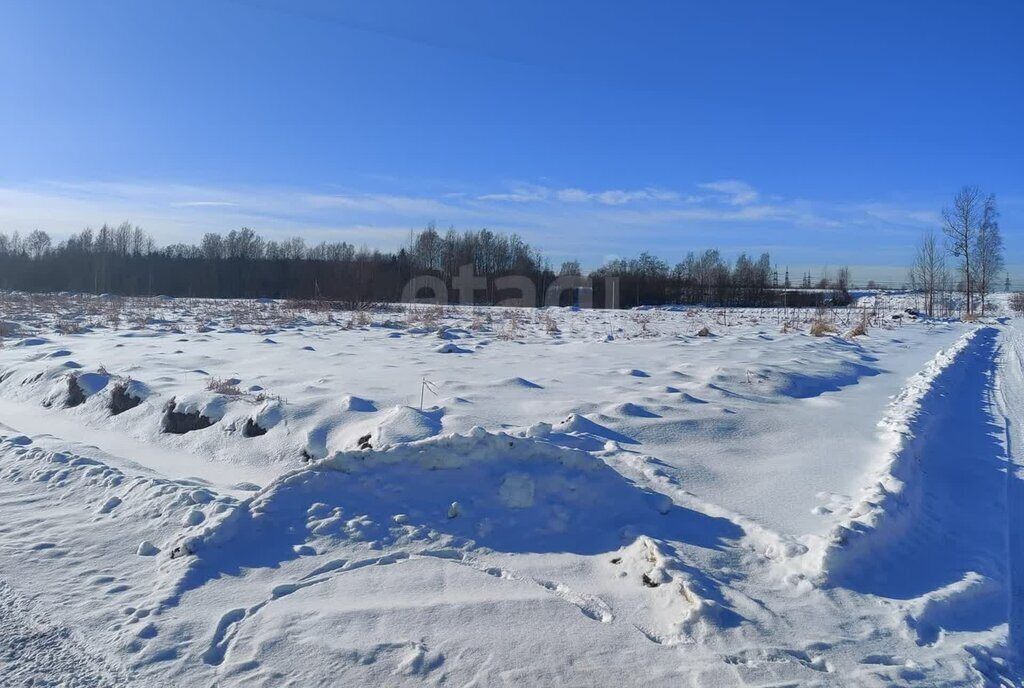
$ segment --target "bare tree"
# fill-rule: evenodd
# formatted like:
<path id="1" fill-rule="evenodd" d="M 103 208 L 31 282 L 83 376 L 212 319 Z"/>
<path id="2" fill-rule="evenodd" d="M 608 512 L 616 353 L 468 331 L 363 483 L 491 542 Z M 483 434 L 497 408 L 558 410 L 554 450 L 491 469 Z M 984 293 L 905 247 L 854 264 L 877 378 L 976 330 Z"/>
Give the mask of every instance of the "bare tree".
<path id="1" fill-rule="evenodd" d="M 1019 316 L 1024 315 L 1024 293 L 1020 292 L 1015 292 L 1010 295 L 1009 301 L 1009 305 L 1012 311 L 1013 311 Z"/>
<path id="2" fill-rule="evenodd" d="M 223 258 L 225 253 L 223 239 L 220 234 L 212 233 L 206 233 L 203 237 L 200 247 L 204 258 L 208 260 L 215 260 Z"/>
<path id="3" fill-rule="evenodd" d="M 945 259 L 945 254 L 934 231 L 930 230 L 923 234 L 917 248 L 913 264 L 910 271 L 910 283 L 914 289 L 921 290 L 924 295 L 924 312 L 930 317 L 934 317 L 936 297 L 946 290 L 949 279 Z"/>
<path id="4" fill-rule="evenodd" d="M 126 220 L 116 228 L 113 233 L 114 253 L 119 256 L 126 256 L 130 254 L 131 250 L 133 230 L 131 223 Z"/>
<path id="5" fill-rule="evenodd" d="M 27 249 L 30 255 L 34 258 L 40 258 L 49 248 L 51 244 L 51 239 L 46 232 L 39 230 L 35 230 L 29 234 L 26 240 Z"/>
<path id="6" fill-rule="evenodd" d="M 943 231 L 947 238 L 950 253 L 961 260 L 960 269 L 963 279 L 963 290 L 965 294 L 967 315 L 973 314 L 973 291 L 976 286 L 975 282 L 977 238 L 983 218 L 983 205 L 981 193 L 976 186 L 964 186 L 954 197 L 952 208 L 943 208 Z"/>
<path id="7" fill-rule="evenodd" d="M 581 270 L 579 262 L 574 260 L 570 261 L 564 261 L 561 265 L 559 272 L 559 275 L 564 276 L 581 276 Z"/>
<path id="8" fill-rule="evenodd" d="M 153 252 L 155 248 L 154 240 L 141 228 L 137 226 L 132 230 L 131 245 L 131 254 L 134 256 L 140 256 L 147 255 Z"/>
<path id="9" fill-rule="evenodd" d="M 994 194 L 987 197 L 984 203 L 981 221 L 976 241 L 977 289 L 981 299 L 981 310 L 984 315 L 986 309 L 986 297 L 995 290 L 999 274 L 1004 268 L 1003 243 L 998 223 L 998 211 Z"/>
<path id="10" fill-rule="evenodd" d="M 838 269 L 834 283 L 834 287 L 838 290 L 845 292 L 848 291 L 851 284 L 851 273 L 848 266 L 843 266 Z"/>

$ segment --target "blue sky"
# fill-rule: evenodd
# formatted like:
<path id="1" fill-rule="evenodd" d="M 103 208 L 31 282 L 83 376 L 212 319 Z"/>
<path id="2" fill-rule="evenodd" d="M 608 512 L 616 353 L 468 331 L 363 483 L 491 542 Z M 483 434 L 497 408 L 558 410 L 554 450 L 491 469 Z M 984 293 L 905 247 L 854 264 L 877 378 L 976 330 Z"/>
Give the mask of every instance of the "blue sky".
<path id="1" fill-rule="evenodd" d="M 85 226 L 130 219 L 167 243 L 247 225 L 267 235 L 346 240 L 390 249 L 426 223 L 519 232 L 557 260 L 575 257 L 590 265 L 647 248 L 673 262 L 689 249 L 768 251 L 795 270 L 847 263 L 863 268 L 860 275 L 901 279 L 917 236 L 937 224 L 941 207 L 958 187 L 969 182 L 999 195 L 1010 264 L 1023 271 L 1024 169 L 1024 2 L 478 2 L 181 1 L 173 3 L 4 0 L 0 13 L 0 230 L 43 228 L 58 237 Z"/>

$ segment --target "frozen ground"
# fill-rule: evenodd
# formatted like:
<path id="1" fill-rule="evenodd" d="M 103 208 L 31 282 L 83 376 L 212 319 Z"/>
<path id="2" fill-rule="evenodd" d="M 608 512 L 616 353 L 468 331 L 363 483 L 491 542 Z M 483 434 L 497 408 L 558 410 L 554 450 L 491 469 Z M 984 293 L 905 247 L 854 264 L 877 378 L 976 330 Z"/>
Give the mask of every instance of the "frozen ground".
<path id="1" fill-rule="evenodd" d="M 1019 685 L 1015 651 L 1022 638 L 1020 421 L 1024 411 L 1024 335 L 1011 318 L 971 324 L 893 318 L 913 297 L 866 298 L 863 309 L 824 314 L 837 333 L 811 337 L 812 311 L 702 310 L 599 311 L 431 308 L 349 313 L 313 311 L 300 304 L 6 295 L 0 305 L 0 683 L 44 685 L 505 685 Z M 843 336 L 866 316 L 867 336 Z"/>

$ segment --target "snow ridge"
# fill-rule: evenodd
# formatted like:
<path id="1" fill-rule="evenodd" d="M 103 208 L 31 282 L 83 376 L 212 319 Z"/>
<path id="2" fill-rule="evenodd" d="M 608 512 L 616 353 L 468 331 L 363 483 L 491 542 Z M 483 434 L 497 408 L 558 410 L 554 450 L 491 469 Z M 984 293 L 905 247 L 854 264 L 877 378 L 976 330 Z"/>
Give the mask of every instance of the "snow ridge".
<path id="1" fill-rule="evenodd" d="M 934 419 L 929 408 L 932 403 L 944 403 L 932 398 L 933 389 L 940 376 L 962 373 L 956 365 L 970 349 L 982 327 L 966 333 L 950 346 L 936 354 L 921 371 L 912 376 L 890 404 L 879 426 L 888 439 L 890 447 L 871 484 L 866 487 L 847 515 L 833 526 L 818 554 L 820 558 L 815 567 L 819 578 L 826 580 L 836 577 L 844 570 L 856 565 L 861 558 L 869 555 L 874 543 L 897 539 L 912 523 L 922 507 L 918 477 L 922 468 L 922 458 L 918 454 L 917 439 L 926 435 Z"/>

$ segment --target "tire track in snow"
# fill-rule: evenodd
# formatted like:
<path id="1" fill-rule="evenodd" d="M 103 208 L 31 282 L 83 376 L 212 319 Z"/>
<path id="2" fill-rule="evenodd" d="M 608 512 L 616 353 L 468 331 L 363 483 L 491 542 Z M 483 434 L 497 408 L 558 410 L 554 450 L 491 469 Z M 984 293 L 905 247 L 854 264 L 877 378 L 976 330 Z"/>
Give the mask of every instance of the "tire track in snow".
<path id="1" fill-rule="evenodd" d="M 948 348 L 936 354 L 921 371 L 912 376 L 891 403 L 879 425 L 890 438 L 892 448 L 871 477 L 873 481 L 854 502 L 849 512 L 832 527 L 822 548 L 811 552 L 817 560 L 811 568 L 823 580 L 840 583 L 848 576 L 858 576 L 862 565 L 877 556 L 879 550 L 891 550 L 894 543 L 904 540 L 919 522 L 925 509 L 922 483 L 933 473 L 937 461 L 941 461 L 948 448 L 929 445 L 930 439 L 944 430 L 948 432 L 954 423 L 965 424 L 965 414 L 955 412 L 950 403 L 954 391 L 963 396 L 961 385 L 972 372 L 980 376 L 994 368 L 993 351 L 996 332 L 995 328 L 979 328 L 964 335 Z M 986 385 L 984 389 L 970 390 L 979 397 L 971 400 L 977 404 L 991 404 L 991 389 Z M 983 424 L 988 420 L 975 406 L 964 406 L 962 410 L 974 412 L 970 420 Z M 940 454 L 940 459 L 925 458 L 924 454 Z"/>
<path id="2" fill-rule="evenodd" d="M 1024 333 L 1011 326 L 980 328 L 973 337 L 938 355 L 924 371 L 910 379 L 907 391 L 898 396 L 887 419 L 899 441 L 875 492 L 868 494 L 828 548 L 825 570 L 832 585 L 889 599 L 902 613 L 904 626 L 919 646 L 936 646 L 957 632 L 989 634 L 982 640 L 953 641 L 974 658 L 974 668 L 986 676 L 1008 677 L 1007 660 L 1019 659 L 1022 636 L 1022 550 L 1022 463 L 1013 453 L 1023 444 L 1021 429 L 1024 425 Z"/>
<path id="3" fill-rule="evenodd" d="M 1013 325 L 1008 325 L 1004 330 L 1004 356 L 1000 366 L 998 378 L 998 401 L 1005 423 L 1005 438 L 1008 458 L 1006 476 L 1008 584 L 1007 589 L 1008 621 L 1008 645 L 1019 668 L 1024 640 L 1024 524 L 1024 457 L 1019 454 L 1024 444 L 1024 332 Z"/>

